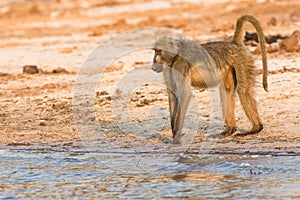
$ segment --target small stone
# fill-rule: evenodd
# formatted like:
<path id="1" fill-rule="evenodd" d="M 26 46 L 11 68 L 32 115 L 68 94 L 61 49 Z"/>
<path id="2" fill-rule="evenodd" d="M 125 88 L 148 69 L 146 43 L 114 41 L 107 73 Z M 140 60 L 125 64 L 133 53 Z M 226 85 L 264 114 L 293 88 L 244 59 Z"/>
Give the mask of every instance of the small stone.
<path id="1" fill-rule="evenodd" d="M 267 45 L 267 52 L 270 53 L 278 52 L 280 49 L 280 45 L 277 43 L 273 43 L 269 45 Z"/>
<path id="2" fill-rule="evenodd" d="M 46 126 L 47 125 L 45 121 L 41 121 L 39 125 L 42 126 Z"/>
<path id="3" fill-rule="evenodd" d="M 59 68 L 53 69 L 52 73 L 61 73 L 68 74 L 69 72 L 65 69 L 61 67 L 57 67 Z"/>
<path id="4" fill-rule="evenodd" d="M 26 74 L 34 74 L 39 73 L 39 71 L 36 65 L 25 65 L 23 68 L 23 73 Z"/>
<path id="5" fill-rule="evenodd" d="M 101 96 L 108 95 L 110 94 L 106 91 L 104 91 L 98 92 L 100 91 L 96 92 L 96 96 Z"/>
<path id="6" fill-rule="evenodd" d="M 277 21 L 275 17 L 273 17 L 266 23 L 270 26 L 276 26 L 277 25 Z"/>
<path id="7" fill-rule="evenodd" d="M 0 77 L 3 76 L 8 76 L 9 74 L 8 73 L 0 72 Z"/>

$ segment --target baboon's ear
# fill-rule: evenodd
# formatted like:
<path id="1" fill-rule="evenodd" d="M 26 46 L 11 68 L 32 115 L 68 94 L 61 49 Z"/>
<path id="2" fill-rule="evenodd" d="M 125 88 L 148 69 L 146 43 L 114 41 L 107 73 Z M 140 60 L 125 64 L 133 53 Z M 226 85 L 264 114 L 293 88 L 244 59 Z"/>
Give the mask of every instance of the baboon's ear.
<path id="1" fill-rule="evenodd" d="M 176 48 L 177 47 L 176 42 L 172 39 L 170 39 L 170 45 L 172 48 Z"/>
<path id="2" fill-rule="evenodd" d="M 179 48 L 178 43 L 176 40 L 172 39 L 170 39 L 169 43 L 170 41 L 170 47 L 171 49 L 170 50 L 171 52 L 176 54 L 177 53 Z"/>

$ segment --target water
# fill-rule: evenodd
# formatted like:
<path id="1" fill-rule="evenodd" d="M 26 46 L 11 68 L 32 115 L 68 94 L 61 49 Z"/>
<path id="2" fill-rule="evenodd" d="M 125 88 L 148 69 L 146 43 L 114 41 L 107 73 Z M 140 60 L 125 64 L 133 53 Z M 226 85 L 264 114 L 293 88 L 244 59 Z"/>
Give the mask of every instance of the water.
<path id="1" fill-rule="evenodd" d="M 80 151 L 65 151 L 0 149 L 0 199 L 60 199 L 64 198 L 71 199 L 103 198 L 108 199 L 124 198 L 171 199 L 184 198 L 221 199 L 300 199 L 300 157 L 294 156 L 222 155 L 180 154 L 146 153 L 142 154 L 126 153 L 111 153 Z"/>

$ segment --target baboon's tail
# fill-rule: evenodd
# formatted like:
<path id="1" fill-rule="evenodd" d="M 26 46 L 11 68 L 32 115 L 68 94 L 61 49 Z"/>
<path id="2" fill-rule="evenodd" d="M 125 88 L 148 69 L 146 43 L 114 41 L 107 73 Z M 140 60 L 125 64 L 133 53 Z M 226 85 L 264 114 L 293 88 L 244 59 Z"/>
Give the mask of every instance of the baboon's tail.
<path id="1" fill-rule="evenodd" d="M 243 44 L 244 32 L 244 25 L 246 22 L 250 22 L 255 28 L 257 32 L 258 38 L 260 44 L 261 50 L 262 59 L 263 69 L 263 86 L 266 92 L 267 90 L 268 92 L 267 74 L 268 75 L 267 63 L 267 59 L 265 43 L 265 39 L 261 25 L 259 23 L 256 18 L 250 15 L 243 15 L 237 20 L 236 27 L 233 39 L 236 43 L 242 46 L 245 44 Z"/>

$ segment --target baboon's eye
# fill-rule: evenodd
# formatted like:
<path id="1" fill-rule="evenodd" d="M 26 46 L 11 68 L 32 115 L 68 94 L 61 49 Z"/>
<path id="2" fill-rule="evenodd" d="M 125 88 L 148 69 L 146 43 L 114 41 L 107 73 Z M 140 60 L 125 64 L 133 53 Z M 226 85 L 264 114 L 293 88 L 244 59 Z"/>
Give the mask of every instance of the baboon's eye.
<path id="1" fill-rule="evenodd" d="M 160 55 L 162 50 L 158 49 L 155 49 L 156 54 L 159 55 Z"/>

